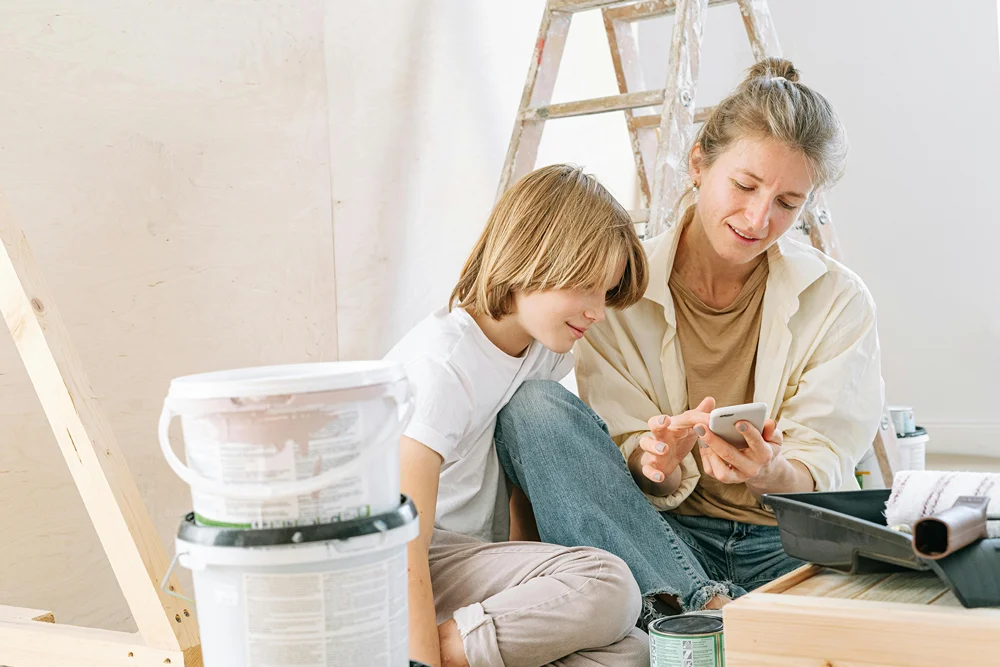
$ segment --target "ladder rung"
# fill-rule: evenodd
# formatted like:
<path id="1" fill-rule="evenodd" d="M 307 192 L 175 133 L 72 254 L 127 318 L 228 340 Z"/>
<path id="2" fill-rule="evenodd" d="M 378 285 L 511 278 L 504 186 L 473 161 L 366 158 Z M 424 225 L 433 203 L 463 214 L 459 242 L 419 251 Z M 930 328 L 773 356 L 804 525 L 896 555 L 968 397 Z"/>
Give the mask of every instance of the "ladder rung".
<path id="1" fill-rule="evenodd" d="M 618 5 L 626 5 L 636 0 L 548 0 L 548 6 L 549 10 L 572 13 L 591 9 Z M 675 2 L 675 0 L 670 1 Z"/>
<path id="2" fill-rule="evenodd" d="M 649 216 L 649 209 L 641 209 L 637 210 L 631 210 L 628 212 L 630 216 L 632 223 L 635 224 L 645 223 L 648 222 Z"/>
<path id="3" fill-rule="evenodd" d="M 630 22 L 659 17 L 676 13 L 677 0 L 643 0 L 639 2 L 633 2 L 628 4 L 616 3 L 614 7 L 607 10 L 608 16 L 611 20 Z M 710 7 L 732 3 L 737 0 L 709 0 L 708 5 Z M 565 11 L 580 11 L 578 10 L 561 10 Z"/>
<path id="4" fill-rule="evenodd" d="M 637 129 L 652 128 L 659 127 L 661 119 L 661 114 L 647 114 L 649 115 L 635 116 L 633 119 L 633 124 Z M 714 105 L 713 107 L 705 107 L 696 109 L 694 117 L 694 123 L 704 123 L 715 109 Z"/>
<path id="5" fill-rule="evenodd" d="M 525 110 L 521 119 L 529 121 L 580 116 L 658 105 L 664 102 L 664 90 L 658 90 L 644 91 L 549 105 Z"/>

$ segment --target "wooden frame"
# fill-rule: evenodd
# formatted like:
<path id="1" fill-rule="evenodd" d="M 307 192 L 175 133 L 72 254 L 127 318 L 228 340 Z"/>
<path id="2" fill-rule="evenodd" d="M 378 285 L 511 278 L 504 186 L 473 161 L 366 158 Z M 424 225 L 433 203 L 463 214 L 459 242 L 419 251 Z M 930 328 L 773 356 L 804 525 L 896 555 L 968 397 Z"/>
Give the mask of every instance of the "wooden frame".
<path id="1" fill-rule="evenodd" d="M 847 577 L 815 565 L 806 565 L 724 607 L 726 665 L 733 667 L 874 667 L 938 667 L 942 665 L 1000 665 L 1000 609 L 962 609 L 936 577 L 928 572 Z M 893 586 L 894 578 L 909 578 L 910 584 Z"/>
<path id="2" fill-rule="evenodd" d="M 95 397 L 51 295 L 23 233 L 14 220 L 4 196 L 0 195 L 0 308 L 63 455 L 138 628 L 137 634 L 54 624 L 51 613 L 5 607 L 0 610 L 0 664 L 15 667 L 39 667 L 60 664 L 143 667 L 169 665 L 201 666 L 200 641 L 193 611 L 180 600 L 159 590 L 168 565 L 166 554 L 108 422 Z M 180 586 L 174 580 L 168 588 L 180 593 Z"/>

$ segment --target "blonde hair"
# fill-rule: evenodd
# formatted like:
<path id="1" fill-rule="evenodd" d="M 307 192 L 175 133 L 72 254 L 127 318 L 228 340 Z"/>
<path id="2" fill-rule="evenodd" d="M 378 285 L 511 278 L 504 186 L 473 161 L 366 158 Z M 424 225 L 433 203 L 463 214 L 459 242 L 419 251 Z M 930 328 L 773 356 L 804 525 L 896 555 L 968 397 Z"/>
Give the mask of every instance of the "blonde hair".
<path id="1" fill-rule="evenodd" d="M 799 82 L 799 73 L 789 60 L 767 57 L 751 67 L 741 85 L 718 105 L 700 129 L 694 143 L 701 147 L 705 167 L 709 166 L 734 143 L 744 138 L 771 138 L 799 151 L 805 156 L 813 171 L 814 191 L 829 187 L 841 177 L 844 171 L 848 149 L 845 129 L 831 104 L 821 95 Z"/>
<path id="2" fill-rule="evenodd" d="M 523 177 L 501 196 L 464 267 L 449 300 L 450 308 L 457 303 L 468 311 L 498 319 L 513 312 L 515 290 L 529 292 L 568 289 L 590 289 L 607 284 L 623 271 L 615 287 L 607 292 L 606 302 L 610 307 L 625 308 L 639 301 L 647 286 L 647 267 L 645 255 L 628 213 L 598 181 L 575 166 L 559 164 L 538 169 Z"/>

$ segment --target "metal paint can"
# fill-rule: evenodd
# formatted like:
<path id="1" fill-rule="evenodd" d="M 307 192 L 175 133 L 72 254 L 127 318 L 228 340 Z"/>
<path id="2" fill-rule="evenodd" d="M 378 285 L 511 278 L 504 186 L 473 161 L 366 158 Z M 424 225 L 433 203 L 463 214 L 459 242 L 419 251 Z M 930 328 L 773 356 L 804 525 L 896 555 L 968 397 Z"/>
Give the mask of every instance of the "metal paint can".
<path id="1" fill-rule="evenodd" d="M 716 614 L 684 614 L 684 615 L 662 618 L 651 624 L 648 629 L 650 650 L 650 667 L 724 667 L 723 620 Z"/>

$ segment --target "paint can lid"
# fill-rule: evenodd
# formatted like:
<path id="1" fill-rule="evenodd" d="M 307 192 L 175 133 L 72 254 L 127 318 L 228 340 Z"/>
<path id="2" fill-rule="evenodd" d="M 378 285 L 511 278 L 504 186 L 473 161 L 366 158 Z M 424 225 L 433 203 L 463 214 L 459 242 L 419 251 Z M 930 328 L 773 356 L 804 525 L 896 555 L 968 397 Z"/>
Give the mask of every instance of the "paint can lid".
<path id="1" fill-rule="evenodd" d="M 696 614 L 681 614 L 683 615 L 661 618 L 649 625 L 649 632 L 668 635 L 690 635 L 713 634 L 723 630 L 723 621 L 715 616 Z"/>
<path id="2" fill-rule="evenodd" d="M 209 547 L 233 547 L 238 548 L 284 546 L 327 541 L 344 541 L 363 536 L 389 532 L 417 521 L 418 514 L 413 501 L 405 496 L 401 496 L 399 505 L 396 509 L 375 516 L 310 526 L 258 529 L 239 529 L 199 525 L 195 523 L 194 514 L 190 513 L 182 519 L 177 535 L 178 541 Z"/>
<path id="3" fill-rule="evenodd" d="M 897 434 L 897 439 L 901 440 L 905 440 L 911 438 L 915 438 L 922 437 L 927 435 L 927 431 L 922 427 L 916 426 L 914 431 L 909 433 L 901 434 Z"/>
<path id="4" fill-rule="evenodd" d="M 168 398 L 188 400 L 274 396 L 303 393 L 329 391 L 394 383 L 407 378 L 401 363 L 384 361 L 322 362 L 245 368 L 203 373 L 174 378 L 170 384 Z"/>

